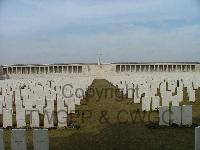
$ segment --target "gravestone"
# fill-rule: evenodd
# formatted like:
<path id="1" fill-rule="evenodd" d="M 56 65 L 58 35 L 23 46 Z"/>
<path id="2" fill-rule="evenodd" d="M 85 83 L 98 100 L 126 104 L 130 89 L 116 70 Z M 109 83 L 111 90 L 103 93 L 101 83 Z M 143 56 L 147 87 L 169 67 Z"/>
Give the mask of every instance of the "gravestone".
<path id="1" fill-rule="evenodd" d="M 44 128 L 50 128 L 54 127 L 54 116 L 53 111 L 54 113 L 53 109 L 48 108 L 44 108 Z"/>
<path id="2" fill-rule="evenodd" d="M 188 126 L 192 125 L 192 105 L 183 105 L 182 108 L 182 125 L 188 125 Z"/>
<path id="3" fill-rule="evenodd" d="M 16 116 L 17 128 L 21 128 L 26 127 L 25 115 L 25 111 L 24 108 L 20 108 L 18 109 L 17 107 L 16 112 Z"/>
<path id="4" fill-rule="evenodd" d="M 67 113 L 67 109 L 63 107 L 63 109 L 58 109 L 57 111 L 58 123 L 58 127 L 67 127 L 67 118 L 68 114 Z"/>
<path id="5" fill-rule="evenodd" d="M 171 119 L 170 117 L 171 122 L 170 120 L 171 124 L 173 123 L 179 125 L 181 125 L 181 107 L 179 106 L 172 106 L 171 109 L 171 114 L 170 112 Z"/>
<path id="6" fill-rule="evenodd" d="M 4 143 L 3 133 L 4 133 L 2 128 L 1 130 L 0 128 L 0 150 L 5 150 Z"/>
<path id="7" fill-rule="evenodd" d="M 33 144 L 34 150 L 49 150 L 49 140 L 48 129 L 34 129 L 33 132 Z"/>
<path id="8" fill-rule="evenodd" d="M 167 106 L 163 106 L 159 108 L 159 125 L 162 125 L 169 126 L 169 107 Z"/>
<path id="9" fill-rule="evenodd" d="M 40 122 L 39 117 L 39 110 L 37 109 L 32 108 L 31 110 L 26 110 L 26 114 L 29 113 L 30 115 L 30 126 L 34 128 L 35 128 L 39 127 L 40 123 L 39 125 Z"/>
<path id="10" fill-rule="evenodd" d="M 199 126 L 195 128 L 195 150 L 200 150 L 200 126 Z"/>
<path id="11" fill-rule="evenodd" d="M 10 109 L 3 108 L 3 126 L 4 128 L 11 127 L 12 127 L 12 110 Z"/>
<path id="12" fill-rule="evenodd" d="M 12 130 L 11 139 L 11 144 L 12 150 L 27 150 L 27 145 L 26 130 L 24 129 L 14 129 Z"/>

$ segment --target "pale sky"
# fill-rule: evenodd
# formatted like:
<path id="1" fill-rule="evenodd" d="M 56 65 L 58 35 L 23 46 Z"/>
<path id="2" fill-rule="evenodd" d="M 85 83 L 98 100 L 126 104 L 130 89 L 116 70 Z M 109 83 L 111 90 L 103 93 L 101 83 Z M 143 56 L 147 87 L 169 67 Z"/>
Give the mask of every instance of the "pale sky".
<path id="1" fill-rule="evenodd" d="M 74 62 L 90 63 L 97 62 L 97 53 L 102 53 L 102 62 L 150 62 L 183 61 L 200 61 L 200 0 L 0 0 L 0 64 L 31 63 L 76 63 Z"/>

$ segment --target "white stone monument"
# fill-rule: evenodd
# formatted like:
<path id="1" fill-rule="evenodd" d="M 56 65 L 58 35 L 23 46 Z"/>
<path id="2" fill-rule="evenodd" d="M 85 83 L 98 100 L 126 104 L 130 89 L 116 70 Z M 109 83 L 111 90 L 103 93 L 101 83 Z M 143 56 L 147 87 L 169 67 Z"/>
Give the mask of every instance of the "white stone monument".
<path id="1" fill-rule="evenodd" d="M 34 129 L 33 132 L 33 144 L 34 150 L 49 150 L 49 140 L 48 129 Z"/>
<path id="2" fill-rule="evenodd" d="M 163 106 L 159 108 L 159 125 L 162 125 L 169 126 L 169 107 L 167 106 Z"/>
<path id="3" fill-rule="evenodd" d="M 182 125 L 188 125 L 188 126 L 192 125 L 192 105 L 183 105 L 182 108 Z"/>
<path id="4" fill-rule="evenodd" d="M 11 146 L 12 150 L 27 150 L 27 143 L 26 130 L 24 129 L 14 129 L 12 130 L 11 141 Z"/>
<path id="5" fill-rule="evenodd" d="M 173 123 L 179 125 L 181 125 L 181 106 L 172 106 L 171 109 L 170 116 L 171 116 L 170 120 L 171 124 Z"/>

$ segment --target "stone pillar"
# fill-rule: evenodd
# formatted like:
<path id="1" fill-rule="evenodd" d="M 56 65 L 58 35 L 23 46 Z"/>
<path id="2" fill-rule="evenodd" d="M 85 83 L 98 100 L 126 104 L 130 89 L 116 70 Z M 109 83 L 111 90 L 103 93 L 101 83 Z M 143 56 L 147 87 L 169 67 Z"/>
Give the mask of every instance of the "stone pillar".
<path id="1" fill-rule="evenodd" d="M 181 65 L 181 70 L 179 71 L 183 72 L 183 65 Z"/>
<path id="2" fill-rule="evenodd" d="M 139 72 L 141 72 L 141 65 L 139 65 Z"/>
<path id="3" fill-rule="evenodd" d="M 160 69 L 162 69 L 160 64 L 159 66 L 158 64 L 159 72 L 163 71 Z"/>
<path id="4" fill-rule="evenodd" d="M 20 67 L 21 69 L 21 74 L 23 74 L 22 71 L 22 67 Z"/>
<path id="5" fill-rule="evenodd" d="M 16 65 L 16 74 L 18 74 L 18 67 Z"/>
<path id="6" fill-rule="evenodd" d="M 52 73 L 54 73 L 54 70 L 55 72 L 54 66 L 52 66 Z"/>
<path id="7" fill-rule="evenodd" d="M 59 66 L 57 66 L 57 73 L 59 73 Z"/>
<path id="8" fill-rule="evenodd" d="M 25 67 L 24 70 L 24 74 L 27 74 L 27 67 Z"/>
<path id="9" fill-rule="evenodd" d="M 152 72 L 151 67 L 151 65 L 146 66 L 148 67 L 148 72 Z"/>
<path id="10" fill-rule="evenodd" d="M 167 65 L 167 72 L 169 72 L 169 65 Z"/>
<path id="11" fill-rule="evenodd" d="M 37 68 L 38 67 L 34 67 L 36 75 L 37 73 L 38 75 Z"/>

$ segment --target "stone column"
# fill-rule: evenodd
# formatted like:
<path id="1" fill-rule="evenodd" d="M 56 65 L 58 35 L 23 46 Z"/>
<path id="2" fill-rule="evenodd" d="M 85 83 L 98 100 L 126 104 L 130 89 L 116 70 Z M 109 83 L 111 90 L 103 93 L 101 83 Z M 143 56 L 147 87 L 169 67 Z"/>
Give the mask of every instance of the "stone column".
<path id="1" fill-rule="evenodd" d="M 27 74 L 28 74 L 27 71 L 28 73 L 27 67 L 24 68 L 24 73 Z"/>
<path id="2" fill-rule="evenodd" d="M 161 65 L 158 65 L 158 69 L 160 73 L 161 71 Z"/>
<path id="3" fill-rule="evenodd" d="M 151 69 L 151 65 L 147 65 L 148 71 L 148 72 L 152 72 Z"/>
<path id="4" fill-rule="evenodd" d="M 53 73 L 55 73 L 54 66 L 52 66 L 53 70 Z"/>
<path id="5" fill-rule="evenodd" d="M 57 66 L 57 73 L 59 73 L 59 66 Z"/>
<path id="6" fill-rule="evenodd" d="M 167 65 L 167 72 L 169 72 L 169 65 Z"/>
<path id="7" fill-rule="evenodd" d="M 175 70 L 173 71 L 178 72 L 178 67 L 179 66 L 175 65 Z"/>
<path id="8" fill-rule="evenodd" d="M 179 71 L 183 72 L 183 65 L 181 65 L 181 70 Z"/>

